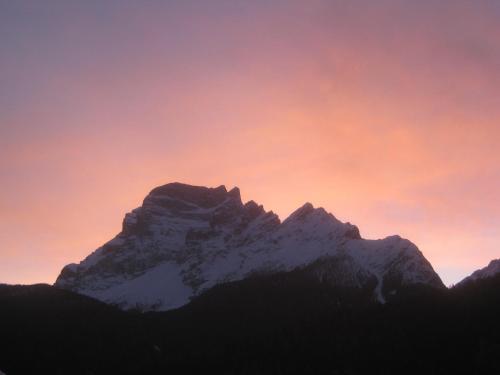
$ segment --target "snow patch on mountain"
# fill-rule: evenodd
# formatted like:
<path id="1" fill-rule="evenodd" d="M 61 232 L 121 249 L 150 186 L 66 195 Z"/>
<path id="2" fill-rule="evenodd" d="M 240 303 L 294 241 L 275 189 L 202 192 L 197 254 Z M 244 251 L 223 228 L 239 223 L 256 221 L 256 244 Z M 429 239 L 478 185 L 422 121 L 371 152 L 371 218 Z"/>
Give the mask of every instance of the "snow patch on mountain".
<path id="1" fill-rule="evenodd" d="M 133 308 L 141 310 L 147 309 L 160 310 L 167 310 L 179 307 L 189 302 L 189 298 L 192 294 L 192 290 L 184 284 L 178 267 L 171 263 L 163 263 L 155 267 L 153 267 L 143 274 L 130 280 L 120 276 L 116 277 L 110 287 L 104 289 L 90 290 L 85 294 L 105 302 L 122 306 L 128 309 Z M 161 298 L 163 296 L 169 296 L 169 299 Z"/>

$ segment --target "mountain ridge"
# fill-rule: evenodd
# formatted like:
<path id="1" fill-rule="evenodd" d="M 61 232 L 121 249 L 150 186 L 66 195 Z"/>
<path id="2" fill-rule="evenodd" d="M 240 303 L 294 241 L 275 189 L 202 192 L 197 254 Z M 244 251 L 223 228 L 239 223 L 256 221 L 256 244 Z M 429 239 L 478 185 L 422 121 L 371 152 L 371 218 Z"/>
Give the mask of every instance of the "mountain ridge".
<path id="1" fill-rule="evenodd" d="M 413 243 L 398 236 L 391 236 L 378 240 L 363 240 L 356 225 L 342 222 L 322 208 L 316 208 L 310 203 L 305 203 L 283 221 L 274 213 L 253 201 L 242 203 L 239 187 L 228 191 L 224 185 L 213 188 L 175 183 L 170 183 L 153 189 L 145 198 L 141 207 L 135 209 L 125 215 L 121 232 L 78 264 L 71 264 L 64 267 L 55 283 L 58 287 L 75 291 L 124 308 L 138 308 L 144 310 L 167 310 L 184 305 L 193 297 L 222 282 L 240 280 L 256 273 L 270 273 L 309 267 L 312 273 L 340 286 L 363 288 L 371 284 L 374 299 L 381 302 L 404 285 L 420 283 L 443 287 L 443 283 L 423 255 Z"/>
<path id="2" fill-rule="evenodd" d="M 464 284 L 482 279 L 493 277 L 500 273 L 500 259 L 492 259 L 488 265 L 475 271 L 470 275 L 466 277 L 457 284 L 458 285 Z"/>

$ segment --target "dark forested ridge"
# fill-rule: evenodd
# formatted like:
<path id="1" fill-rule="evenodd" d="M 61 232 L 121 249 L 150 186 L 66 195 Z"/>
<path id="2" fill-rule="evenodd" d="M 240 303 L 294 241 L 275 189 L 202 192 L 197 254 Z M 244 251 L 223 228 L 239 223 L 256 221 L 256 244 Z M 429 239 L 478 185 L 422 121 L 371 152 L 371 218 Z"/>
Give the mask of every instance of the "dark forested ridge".
<path id="1" fill-rule="evenodd" d="M 471 283 L 448 290 L 414 286 L 401 292 L 384 305 L 372 303 L 369 291 L 357 290 L 339 290 L 326 283 L 317 282 L 298 271 L 268 276 L 262 276 L 215 287 L 182 308 L 164 313 L 150 313 L 124 312 L 91 299 L 45 285 L 23 286 L 0 286 L 0 370 L 8 375 L 37 373 L 58 374 L 168 373 L 275 374 L 500 374 L 500 276 Z"/>

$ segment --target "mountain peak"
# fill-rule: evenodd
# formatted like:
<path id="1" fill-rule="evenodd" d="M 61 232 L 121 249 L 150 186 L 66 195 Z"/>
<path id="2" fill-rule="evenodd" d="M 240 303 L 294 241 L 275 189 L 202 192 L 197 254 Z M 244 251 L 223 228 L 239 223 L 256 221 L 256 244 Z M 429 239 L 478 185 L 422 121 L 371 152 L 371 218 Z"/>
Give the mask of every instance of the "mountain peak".
<path id="1" fill-rule="evenodd" d="M 241 202 L 241 198 L 240 189 L 237 187 L 235 187 L 228 192 L 228 196 L 232 197 L 232 198 L 237 200 Z"/>
<path id="2" fill-rule="evenodd" d="M 228 193 L 226 187 L 223 185 L 213 188 L 191 185 L 177 182 L 173 182 L 156 188 L 150 192 L 145 201 L 155 201 L 155 200 L 168 198 L 173 199 L 204 208 L 214 207 L 224 202 L 227 198 L 234 197 L 239 197 L 239 191 L 237 188 Z"/>
<path id="3" fill-rule="evenodd" d="M 306 203 L 292 213 L 285 221 L 300 220 L 304 220 L 307 216 L 315 211 L 314 207 L 311 203 L 307 202 Z"/>

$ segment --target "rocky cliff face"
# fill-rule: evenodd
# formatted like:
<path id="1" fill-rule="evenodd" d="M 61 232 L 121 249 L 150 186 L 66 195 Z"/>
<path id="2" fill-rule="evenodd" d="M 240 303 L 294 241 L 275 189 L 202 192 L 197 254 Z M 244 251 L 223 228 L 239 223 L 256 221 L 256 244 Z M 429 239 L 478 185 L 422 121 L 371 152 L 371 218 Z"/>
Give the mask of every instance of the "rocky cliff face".
<path id="1" fill-rule="evenodd" d="M 420 283 L 443 287 L 442 282 L 417 247 L 407 240 L 394 236 L 379 240 L 363 240 L 356 226 L 341 222 L 321 208 L 315 208 L 309 203 L 298 209 L 283 222 L 272 212 L 266 212 L 263 207 L 252 201 L 242 204 L 238 187 L 228 191 L 224 186 L 210 188 L 171 183 L 154 189 L 145 199 L 142 206 L 125 215 L 121 232 L 78 264 L 66 265 L 54 285 L 118 305 L 124 308 L 138 308 L 144 310 L 167 310 L 181 306 L 203 291 L 219 283 L 243 279 L 255 273 L 285 271 L 302 268 L 321 279 L 339 286 L 371 289 L 374 299 L 382 302 L 404 285 Z"/>

